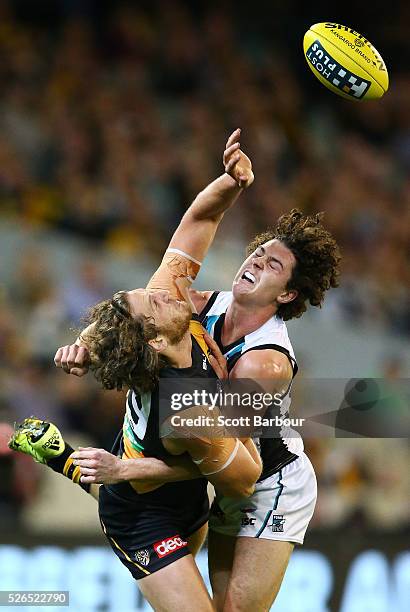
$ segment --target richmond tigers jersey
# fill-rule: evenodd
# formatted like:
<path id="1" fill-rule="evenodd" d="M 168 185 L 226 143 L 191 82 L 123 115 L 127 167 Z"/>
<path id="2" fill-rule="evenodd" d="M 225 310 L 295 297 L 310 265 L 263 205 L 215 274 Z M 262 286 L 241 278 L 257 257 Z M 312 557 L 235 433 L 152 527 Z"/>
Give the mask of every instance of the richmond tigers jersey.
<path id="1" fill-rule="evenodd" d="M 152 392 L 140 394 L 133 390 L 128 391 L 126 401 L 126 410 L 122 430 L 119 434 L 112 450 L 114 454 L 124 459 L 132 459 L 144 457 L 154 457 L 160 459 L 175 457 L 166 451 L 160 439 L 159 422 L 159 384 Z M 170 507 L 182 507 L 201 496 L 206 496 L 207 482 L 203 477 L 192 480 L 165 484 L 147 493 L 138 493 L 130 483 L 124 482 L 107 487 L 109 491 L 120 495 L 135 504 L 142 503 Z M 200 323 L 194 318 L 190 323 L 190 330 L 192 338 L 192 365 L 187 368 L 164 367 L 160 372 L 160 379 L 197 378 L 217 378 L 208 361 L 209 351 L 203 337 L 203 329 Z"/>
<path id="2" fill-rule="evenodd" d="M 221 340 L 221 334 L 226 312 L 233 299 L 232 292 L 214 292 L 200 314 L 200 320 L 205 328 L 218 344 L 227 361 L 228 372 L 230 372 L 242 355 L 252 350 L 274 349 L 286 355 L 291 363 L 294 377 L 298 369 L 293 349 L 287 331 L 285 322 L 278 317 L 274 316 L 256 330 L 227 346 L 223 346 Z M 261 438 L 254 440 L 260 452 L 263 463 L 263 470 L 260 480 L 264 479 L 292 461 L 304 451 L 303 442 L 298 432 L 288 427 L 282 427 L 276 432 L 274 438 Z M 288 416 L 291 400 L 291 383 L 281 401 L 280 414 L 283 418 Z"/>

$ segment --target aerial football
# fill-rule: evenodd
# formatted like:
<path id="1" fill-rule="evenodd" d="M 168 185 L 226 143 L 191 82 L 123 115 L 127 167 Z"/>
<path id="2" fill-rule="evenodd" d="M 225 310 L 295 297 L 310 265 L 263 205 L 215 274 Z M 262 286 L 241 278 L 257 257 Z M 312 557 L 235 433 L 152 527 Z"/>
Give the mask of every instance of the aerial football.
<path id="1" fill-rule="evenodd" d="M 325 22 L 312 25 L 304 36 L 303 45 L 305 57 L 310 68 L 317 78 L 329 89 L 340 96 L 352 100 L 369 100 L 381 98 L 388 89 L 389 81 L 388 72 L 384 61 L 377 49 L 362 35 L 353 29 L 336 23 Z"/>

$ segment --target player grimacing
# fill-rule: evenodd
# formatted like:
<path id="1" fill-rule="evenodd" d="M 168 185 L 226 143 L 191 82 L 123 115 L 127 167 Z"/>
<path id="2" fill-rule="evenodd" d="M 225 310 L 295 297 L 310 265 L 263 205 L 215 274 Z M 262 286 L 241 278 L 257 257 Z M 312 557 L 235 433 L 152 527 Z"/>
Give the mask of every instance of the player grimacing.
<path id="1" fill-rule="evenodd" d="M 265 379 L 266 390 L 272 391 L 285 380 L 288 384 L 284 396 L 284 409 L 289 407 L 290 384 L 297 368 L 284 321 L 305 312 L 307 301 L 314 305 L 321 305 L 325 290 L 337 285 L 338 267 L 340 256 L 335 241 L 323 227 L 319 215 L 305 216 L 297 210 L 282 216 L 274 230 L 259 237 L 249 247 L 249 256 L 234 279 L 233 291 L 218 293 L 189 291 L 206 327 L 217 341 L 227 360 L 230 378 Z M 264 466 L 263 472 L 252 497 L 244 504 L 225 496 L 218 495 L 217 504 L 212 520 L 209 542 L 210 574 L 217 610 L 269 609 L 279 589 L 294 543 L 301 542 L 314 509 L 316 497 L 316 484 L 312 467 L 303 450 L 301 438 L 281 432 L 275 439 L 260 438 L 259 444 Z M 182 467 L 173 467 L 150 460 L 122 462 L 104 451 L 85 449 L 75 455 L 87 482 L 116 481 L 120 479 L 171 479 L 181 476 Z M 63 366 L 73 373 L 82 374 L 88 369 L 82 367 L 85 353 L 75 354 L 81 349 L 68 347 L 61 355 Z M 202 213 L 202 228 L 205 235 L 214 219 Z M 186 223 L 190 213 L 189 209 L 184 218 Z M 237 132 L 231 141 L 240 138 Z"/>
<path id="2" fill-rule="evenodd" d="M 193 318 L 191 306 L 183 299 L 214 236 L 217 222 L 209 225 L 207 233 L 196 231 L 194 215 L 188 242 L 180 239 L 180 227 L 175 233 L 160 266 L 146 289 L 116 293 L 113 298 L 95 306 L 90 313 L 91 324 L 81 335 L 79 345 L 84 340 L 90 352 L 95 375 L 105 388 L 129 388 L 124 424 L 113 450 L 124 460 L 146 455 L 169 460 L 173 455 L 188 454 L 195 462 L 189 482 L 152 483 L 142 491 L 138 483 L 123 482 L 101 487 L 99 494 L 99 511 L 103 529 L 114 551 L 139 582 L 142 592 L 155 609 L 170 610 L 212 609 L 211 601 L 190 552 L 195 552 L 203 542 L 208 514 L 208 499 L 204 475 L 211 482 L 229 494 L 245 496 L 250 494 L 261 471 L 261 462 L 252 440 L 190 436 L 177 439 L 160 439 L 158 412 L 158 379 L 196 378 L 214 376 L 207 360 L 211 361 L 202 326 Z M 70 447 L 56 437 L 58 430 L 43 422 L 31 418 L 26 420 L 13 437 L 10 447 L 28 452 L 38 459 L 45 458 L 30 451 L 30 442 L 37 444 L 40 453 L 60 445 L 63 452 L 46 461 L 49 466 L 78 482 L 79 470 L 73 463 Z M 213 215 L 219 216 L 221 188 L 224 193 L 223 207 L 233 202 L 242 188 L 227 173 L 198 196 L 192 207 L 203 211 L 208 205 Z M 248 175 L 242 179 L 235 157 L 227 166 L 235 167 L 238 182 L 254 180 L 248 159 Z"/>

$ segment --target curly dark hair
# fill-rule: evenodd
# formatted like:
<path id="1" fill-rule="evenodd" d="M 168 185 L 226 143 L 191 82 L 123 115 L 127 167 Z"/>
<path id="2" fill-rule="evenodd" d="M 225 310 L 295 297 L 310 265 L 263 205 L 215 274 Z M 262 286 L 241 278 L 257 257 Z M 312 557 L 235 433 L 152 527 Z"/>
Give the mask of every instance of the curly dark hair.
<path id="1" fill-rule="evenodd" d="M 324 299 L 324 294 L 329 288 L 338 286 L 340 255 L 339 247 L 331 234 L 322 224 L 324 213 L 305 215 L 299 210 L 295 208 L 280 217 L 275 227 L 256 236 L 247 247 L 248 256 L 263 244 L 273 239 L 277 239 L 290 249 L 296 259 L 296 263 L 286 287 L 287 290 L 296 290 L 298 294 L 294 301 L 279 305 L 276 315 L 285 320 L 299 317 L 307 310 L 307 302 L 314 306 L 321 306 Z"/>
<path id="2" fill-rule="evenodd" d="M 166 364 L 166 360 L 147 342 L 157 336 L 158 331 L 151 319 L 143 315 L 137 316 L 132 316 L 124 292 L 117 292 L 112 299 L 101 302 L 90 309 L 84 322 L 95 325 L 87 332 L 85 340 L 91 357 L 91 370 L 104 389 L 115 389 L 132 388 L 139 392 L 144 392 L 152 390 L 158 382 L 159 369 Z"/>

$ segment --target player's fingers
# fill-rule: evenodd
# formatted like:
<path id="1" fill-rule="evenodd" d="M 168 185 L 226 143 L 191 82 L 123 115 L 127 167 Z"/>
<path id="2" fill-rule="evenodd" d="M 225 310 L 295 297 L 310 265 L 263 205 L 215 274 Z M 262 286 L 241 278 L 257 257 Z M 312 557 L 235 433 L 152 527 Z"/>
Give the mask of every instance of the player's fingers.
<path id="1" fill-rule="evenodd" d="M 229 174 L 233 169 L 236 163 L 238 163 L 240 160 L 240 155 L 238 154 L 234 155 L 233 155 L 225 167 L 225 172 Z"/>
<path id="2" fill-rule="evenodd" d="M 234 152 L 240 148 L 240 144 L 241 143 L 237 142 L 226 149 L 225 150 L 223 156 L 224 165 L 225 163 L 226 165 L 231 156 Z"/>
<path id="3" fill-rule="evenodd" d="M 94 469 L 98 466 L 96 466 L 96 461 L 91 459 L 75 459 L 74 461 L 73 459 L 73 464 L 80 467 L 81 468 Z"/>
<path id="4" fill-rule="evenodd" d="M 85 484 L 90 483 L 95 483 L 97 480 L 95 476 L 86 476 L 82 475 L 80 479 L 80 482 Z"/>
<path id="5" fill-rule="evenodd" d="M 65 373 L 69 374 L 70 370 L 69 366 L 68 365 L 68 358 L 70 347 L 71 346 L 64 346 L 63 349 L 61 357 L 61 366 Z"/>
<path id="6" fill-rule="evenodd" d="M 70 369 L 70 374 L 75 375 L 73 376 L 81 377 L 88 373 L 88 367 L 79 368 L 75 367 Z"/>
<path id="7" fill-rule="evenodd" d="M 250 172 L 246 175 L 246 174 L 240 177 L 240 186 L 243 187 L 248 187 L 253 183 L 254 179 L 254 175 L 252 171 L 248 171 Z"/>
<path id="8" fill-rule="evenodd" d="M 58 354 L 58 358 L 56 363 L 57 367 L 63 368 L 63 369 L 67 367 L 67 358 L 69 346 L 67 345 L 59 348 L 56 354 L 56 358 Z"/>
<path id="9" fill-rule="evenodd" d="M 79 365 L 83 366 L 89 363 L 90 358 L 89 353 L 87 348 L 83 346 L 79 346 L 78 348 L 76 362 Z"/>
<path id="10" fill-rule="evenodd" d="M 82 476 L 91 476 L 96 477 L 96 470 L 94 469 L 89 468 L 81 466 L 80 467 L 80 471 Z"/>
<path id="11" fill-rule="evenodd" d="M 216 363 L 219 370 L 219 372 L 216 372 L 219 378 L 227 378 L 228 374 L 227 369 L 227 362 L 215 340 L 205 331 L 204 334 L 204 338 L 207 345 L 211 352 L 212 356 Z M 211 365 L 214 365 L 214 362 L 211 362 Z"/>
<path id="12" fill-rule="evenodd" d="M 207 331 L 204 331 L 204 339 L 208 347 L 212 352 L 216 351 L 216 352 L 220 351 L 220 350 L 216 342 L 212 337 Z"/>
<path id="13" fill-rule="evenodd" d="M 228 373 L 227 366 L 225 361 L 223 362 L 219 361 L 218 358 L 211 354 L 210 358 L 212 367 L 213 367 L 219 379 L 227 379 L 228 377 Z"/>
<path id="14" fill-rule="evenodd" d="M 61 367 L 61 357 L 63 353 L 63 347 L 61 347 L 57 349 L 57 350 L 54 357 L 54 362 L 56 366 L 57 367 Z"/>
<path id="15" fill-rule="evenodd" d="M 74 460 L 85 460 L 94 458 L 94 452 L 96 449 L 89 447 L 85 448 L 78 448 L 80 449 L 71 454 L 71 458 Z"/>
<path id="16" fill-rule="evenodd" d="M 243 188 L 244 188 L 250 185 L 252 181 L 251 182 L 250 176 L 242 175 L 241 175 L 238 180 L 239 186 Z"/>
<path id="17" fill-rule="evenodd" d="M 224 369 L 220 366 L 217 360 L 213 355 L 209 355 L 209 360 L 212 367 L 218 379 L 223 379 L 227 378 L 227 374 Z"/>
<path id="18" fill-rule="evenodd" d="M 239 128 L 238 128 L 232 132 L 227 141 L 226 144 L 225 148 L 227 148 L 231 146 L 234 142 L 239 139 L 241 133 L 241 129 Z"/>
<path id="19" fill-rule="evenodd" d="M 71 344 L 73 345 L 70 345 L 67 357 L 67 365 L 70 369 L 75 367 L 77 366 L 81 366 L 83 365 L 81 355 L 79 356 L 79 351 L 80 347 L 75 344 Z"/>

